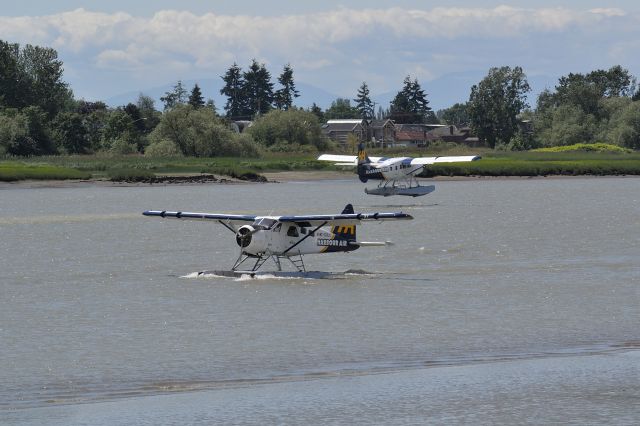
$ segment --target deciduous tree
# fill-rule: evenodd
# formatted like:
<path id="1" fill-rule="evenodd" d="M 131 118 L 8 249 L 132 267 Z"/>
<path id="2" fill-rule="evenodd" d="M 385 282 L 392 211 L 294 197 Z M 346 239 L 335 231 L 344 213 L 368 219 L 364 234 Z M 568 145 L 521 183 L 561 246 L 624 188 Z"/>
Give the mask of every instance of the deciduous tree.
<path id="1" fill-rule="evenodd" d="M 437 118 L 445 124 L 454 125 L 460 127 L 468 126 L 470 122 L 470 118 L 468 112 L 468 107 L 466 103 L 457 103 L 452 106 L 448 108 L 437 111 Z"/>
<path id="2" fill-rule="evenodd" d="M 519 128 L 518 121 L 518 114 L 527 107 L 526 96 L 530 88 L 522 68 L 505 66 L 498 68 L 491 68 L 487 76 L 477 85 L 472 86 L 470 98 L 468 104 L 468 111 L 472 127 L 480 139 L 492 148 L 499 144 L 508 144 Z"/>
<path id="3" fill-rule="evenodd" d="M 351 105 L 350 100 L 345 98 L 338 98 L 333 101 L 330 107 L 325 111 L 324 115 L 326 120 L 335 119 L 352 119 L 359 118 L 359 113 L 357 109 Z"/>
<path id="4" fill-rule="evenodd" d="M 87 129 L 85 128 L 82 115 L 74 112 L 63 112 L 58 114 L 52 123 L 53 134 L 53 138 L 57 146 L 59 151 L 69 154 L 83 154 L 88 152 L 90 148 Z"/>

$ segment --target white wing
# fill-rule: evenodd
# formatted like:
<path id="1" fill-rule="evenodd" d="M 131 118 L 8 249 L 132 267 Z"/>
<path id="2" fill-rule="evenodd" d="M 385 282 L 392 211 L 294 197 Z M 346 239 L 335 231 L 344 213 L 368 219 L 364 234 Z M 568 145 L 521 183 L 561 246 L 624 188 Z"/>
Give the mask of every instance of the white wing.
<path id="1" fill-rule="evenodd" d="M 280 222 L 304 223 L 312 226 L 325 225 L 354 225 L 359 224 L 363 221 L 376 221 L 399 220 L 413 220 L 412 216 L 408 214 L 400 212 L 377 212 L 375 213 L 356 213 L 328 215 L 308 215 L 282 216 L 275 218 Z"/>
<path id="2" fill-rule="evenodd" d="M 357 156 L 325 154 L 324 154 L 319 156 L 317 160 L 322 161 L 328 161 L 332 162 L 339 163 L 338 165 L 350 165 L 357 166 Z"/>
<path id="3" fill-rule="evenodd" d="M 445 156 L 441 157 L 420 157 L 412 159 L 410 165 L 428 165 L 438 163 L 466 162 L 476 161 L 482 158 L 479 156 Z"/>
<path id="4" fill-rule="evenodd" d="M 253 223 L 258 216 L 252 215 L 241 215 L 227 214 L 205 213 L 185 212 L 148 210 L 141 213 L 146 216 L 153 216 L 163 218 L 172 218 L 184 220 L 210 220 L 217 221 L 231 230 L 235 231 L 243 225 Z"/>
<path id="5" fill-rule="evenodd" d="M 358 156 L 342 155 L 326 154 L 322 154 L 316 159 L 319 161 L 329 161 L 334 163 L 339 166 L 358 166 Z M 370 157 L 371 162 L 376 163 L 382 159 L 382 157 Z"/>

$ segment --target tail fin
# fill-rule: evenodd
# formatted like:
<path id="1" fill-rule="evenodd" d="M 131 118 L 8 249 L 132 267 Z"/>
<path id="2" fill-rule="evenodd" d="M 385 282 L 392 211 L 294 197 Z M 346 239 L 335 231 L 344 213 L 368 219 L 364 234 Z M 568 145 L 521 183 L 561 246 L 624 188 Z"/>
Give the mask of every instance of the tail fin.
<path id="1" fill-rule="evenodd" d="M 365 150 L 365 146 L 363 142 L 361 142 L 358 146 L 358 155 L 357 153 L 358 161 L 358 165 L 371 163 L 371 161 L 368 156 Z"/>
<path id="2" fill-rule="evenodd" d="M 335 239 L 342 240 L 356 240 L 356 224 L 352 225 L 336 225 L 332 227 L 331 232 L 335 235 Z M 352 204 L 347 204 L 343 210 L 341 214 L 354 214 L 354 210 Z"/>
<path id="3" fill-rule="evenodd" d="M 358 160 L 357 173 L 361 182 L 366 183 L 368 178 L 366 171 L 370 166 L 366 166 L 371 163 L 371 161 L 366 153 L 364 143 L 361 142 L 358 146 L 358 157 L 357 155 Z"/>

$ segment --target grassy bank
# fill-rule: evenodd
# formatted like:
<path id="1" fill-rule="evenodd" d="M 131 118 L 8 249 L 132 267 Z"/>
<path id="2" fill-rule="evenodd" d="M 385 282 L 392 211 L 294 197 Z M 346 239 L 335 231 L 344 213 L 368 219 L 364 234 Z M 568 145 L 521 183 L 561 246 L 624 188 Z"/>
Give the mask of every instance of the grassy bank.
<path id="1" fill-rule="evenodd" d="M 206 158 L 184 157 L 158 158 L 139 156 L 111 156 L 89 155 L 59 156 L 48 156 L 6 161 L 0 161 L 0 165 L 9 163 L 14 171 L 13 176 L 19 176 L 19 170 L 29 171 L 33 169 L 51 167 L 61 170 L 68 170 L 75 173 L 69 173 L 68 177 L 62 177 L 58 179 L 74 179 L 83 178 L 106 179 L 114 181 L 144 179 L 154 176 L 161 176 L 183 174 L 210 174 L 227 176 L 235 178 L 254 180 L 256 175 L 265 172 L 280 171 L 332 169 L 332 164 L 315 161 L 315 156 L 274 154 L 264 158 Z M 23 177 L 18 179 L 38 179 L 37 175 L 29 174 L 30 177 Z"/>
<path id="2" fill-rule="evenodd" d="M 442 176 L 514 176 L 591 175 L 599 176 L 610 175 L 640 175 L 640 153 L 609 153 L 587 152 L 566 152 L 489 152 L 484 154 L 482 160 L 469 163 L 445 164 L 431 166 L 422 173 L 423 177 Z"/>
<path id="3" fill-rule="evenodd" d="M 189 157 L 155 158 L 140 156 L 109 156 L 89 155 L 36 157 L 24 159 L 0 160 L 0 180 L 7 181 L 30 179 L 107 179 L 117 181 L 145 180 L 155 176 L 194 174 L 224 175 L 242 179 L 254 180 L 255 176 L 265 172 L 329 170 L 341 169 L 329 163 L 316 161 L 314 155 L 292 154 L 271 154 L 262 158 L 197 158 Z M 423 172 L 422 177 L 445 176 L 534 176 L 567 175 L 640 175 L 640 152 L 600 152 L 578 151 L 542 152 L 509 152 L 457 147 L 454 151 L 404 150 L 400 148 L 382 151 L 373 151 L 369 155 L 394 156 L 438 156 L 480 154 L 483 160 L 470 163 L 444 164 L 431 166 Z"/>
<path id="4" fill-rule="evenodd" d="M 91 173 L 71 168 L 44 164 L 26 164 L 22 162 L 4 161 L 0 163 L 0 181 L 10 182 L 24 180 L 56 180 L 79 179 L 91 179 Z"/>

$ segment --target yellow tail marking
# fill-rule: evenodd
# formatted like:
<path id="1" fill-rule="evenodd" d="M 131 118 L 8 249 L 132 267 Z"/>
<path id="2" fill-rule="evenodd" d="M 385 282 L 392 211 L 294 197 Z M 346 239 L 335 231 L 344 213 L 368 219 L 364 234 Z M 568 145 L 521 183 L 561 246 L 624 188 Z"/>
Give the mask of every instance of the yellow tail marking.
<path id="1" fill-rule="evenodd" d="M 349 234 L 354 235 L 355 233 L 355 225 L 341 225 L 337 227 L 336 233 Z"/>

